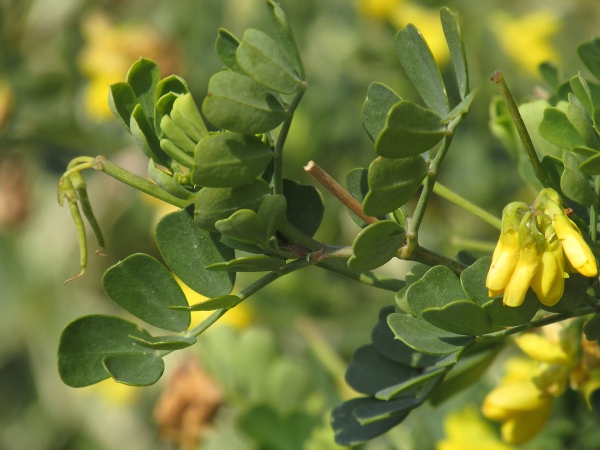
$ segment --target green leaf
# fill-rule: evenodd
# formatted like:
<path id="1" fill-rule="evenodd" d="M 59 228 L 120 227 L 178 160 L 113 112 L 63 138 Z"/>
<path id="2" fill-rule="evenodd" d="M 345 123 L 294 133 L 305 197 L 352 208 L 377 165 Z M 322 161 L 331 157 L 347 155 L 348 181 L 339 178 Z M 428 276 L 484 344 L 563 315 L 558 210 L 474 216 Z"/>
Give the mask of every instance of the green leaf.
<path id="1" fill-rule="evenodd" d="M 58 369 L 61 380 L 70 387 L 82 387 L 94 384 L 110 377 L 102 362 L 105 356 L 125 353 L 138 354 L 149 353 L 149 351 L 131 341 L 130 336 L 135 336 L 144 339 L 148 339 L 152 336 L 146 331 L 132 323 L 118 317 L 101 315 L 91 315 L 76 319 L 66 327 L 61 335 L 58 351 Z"/>
<path id="2" fill-rule="evenodd" d="M 395 398 L 401 395 L 403 396 L 407 395 L 409 391 L 418 389 L 429 383 L 437 382 L 437 380 L 443 377 L 447 373 L 448 369 L 444 367 L 435 367 L 426 369 L 422 372 L 417 374 L 409 379 L 397 384 L 398 385 L 389 386 L 379 391 L 375 395 L 376 398 L 387 401 Z"/>
<path id="3" fill-rule="evenodd" d="M 397 338 L 401 340 L 410 347 L 421 352 L 432 355 L 448 355 L 460 351 L 473 342 L 474 337 L 455 334 L 436 327 L 430 324 L 424 320 L 400 313 L 396 313 L 388 316 L 388 323 Z"/>
<path id="4" fill-rule="evenodd" d="M 354 417 L 354 412 L 357 408 L 384 403 L 380 401 L 369 397 L 364 398 L 358 398 L 345 402 L 333 410 L 331 416 L 331 425 L 334 430 L 336 443 L 340 445 L 358 445 L 376 437 L 384 433 L 404 420 L 408 414 L 408 411 L 402 414 L 396 415 L 374 422 L 363 425 Z"/>
<path id="5" fill-rule="evenodd" d="M 465 48 L 457 14 L 453 13 L 449 8 L 443 7 L 440 12 L 441 21 L 444 33 L 450 52 L 458 85 L 460 98 L 465 99 L 469 92 L 469 83 L 468 66 Z"/>
<path id="6" fill-rule="evenodd" d="M 261 248 L 255 245 L 242 242 L 227 236 L 221 235 L 220 242 L 232 249 L 243 251 L 249 253 L 262 255 L 265 251 Z"/>
<path id="7" fill-rule="evenodd" d="M 368 191 L 368 170 L 363 168 L 354 168 L 346 175 L 346 183 L 348 191 L 355 199 L 362 203 Z M 348 208 L 348 212 L 353 221 L 362 228 L 366 227 L 367 223 L 350 210 Z M 383 215 L 381 219 L 385 218 Z"/>
<path id="8" fill-rule="evenodd" d="M 147 157 L 153 159 L 158 163 L 166 167 L 169 167 L 169 162 L 171 158 L 165 153 L 161 147 L 160 142 L 153 129 L 153 128 L 143 111 L 140 103 L 133 110 L 130 120 L 130 131 L 134 139 Z"/>
<path id="9" fill-rule="evenodd" d="M 182 128 L 180 128 L 170 116 L 166 115 L 161 120 L 160 126 L 164 137 L 170 141 L 176 146 L 187 153 L 189 155 L 194 155 L 196 144 L 186 133 Z"/>
<path id="10" fill-rule="evenodd" d="M 238 64 L 246 74 L 257 82 L 269 89 L 286 94 L 291 94 L 295 92 L 299 89 L 302 82 L 298 77 L 291 63 L 282 47 L 278 44 L 269 36 L 260 30 L 249 28 L 244 31 L 242 40 L 236 51 L 236 57 Z"/>
<path id="11" fill-rule="evenodd" d="M 467 297 L 456 275 L 448 268 L 444 266 L 435 266 L 428 271 L 421 279 L 411 284 L 407 292 L 407 297 L 408 303 L 413 313 L 416 317 L 420 318 L 422 311 L 428 308 L 442 307 L 456 300 L 462 300 Z"/>
<path id="12" fill-rule="evenodd" d="M 267 256 L 251 256 L 249 257 L 243 257 L 235 259 L 225 263 L 217 263 L 209 265 L 205 268 L 214 271 L 253 272 L 270 271 L 278 269 L 285 265 L 285 260 L 278 258 Z"/>
<path id="13" fill-rule="evenodd" d="M 526 295 L 523 303 L 517 307 L 510 307 L 503 304 L 502 298 L 496 298 L 487 302 L 483 307 L 490 317 L 492 324 L 498 326 L 517 326 L 531 321 L 538 309 L 540 304 L 537 298 L 533 292 L 529 290 Z"/>
<path id="14" fill-rule="evenodd" d="M 398 32 L 395 39 L 396 53 L 407 76 L 429 109 L 430 109 L 439 116 L 445 116 L 449 109 L 446 93 L 442 78 L 431 51 L 419 30 L 414 25 L 410 24 Z"/>
<path id="15" fill-rule="evenodd" d="M 591 41 L 585 42 L 579 45 L 578 50 L 579 57 L 580 57 L 586 66 L 592 73 L 596 78 L 600 79 L 600 38 L 593 38 Z"/>
<path id="16" fill-rule="evenodd" d="M 395 256 L 398 249 L 403 245 L 406 234 L 404 229 L 394 221 L 389 220 L 385 220 L 371 224 L 360 232 L 354 240 L 352 249 L 353 254 L 348 261 L 348 267 L 356 271 L 365 271 L 374 269 L 383 265 L 389 261 Z"/>
<path id="17" fill-rule="evenodd" d="M 192 174 L 193 184 L 209 187 L 232 187 L 250 183 L 261 174 L 273 157 L 273 151 L 257 137 L 231 132 L 224 132 L 209 136 L 198 143 L 195 154 L 195 164 Z"/>
<path id="18" fill-rule="evenodd" d="M 583 328 L 583 333 L 585 334 L 587 341 L 592 341 L 600 339 L 600 315 L 596 315 L 591 319 L 587 322 Z"/>
<path id="19" fill-rule="evenodd" d="M 448 123 L 458 117 L 466 114 L 470 111 L 471 105 L 475 97 L 479 91 L 479 88 L 476 88 L 468 94 L 462 101 L 445 116 L 441 120 L 442 124 Z"/>
<path id="20" fill-rule="evenodd" d="M 389 158 L 404 158 L 418 155 L 428 150 L 438 143 L 446 134 L 446 128 L 441 122 L 441 117 L 433 112 L 409 101 L 402 100 L 393 106 L 387 116 L 386 125 L 375 142 L 375 150 L 379 155 Z"/>
<path id="21" fill-rule="evenodd" d="M 286 117 L 285 108 L 275 96 L 265 88 L 247 76 L 231 71 L 221 71 L 212 76 L 209 82 L 208 93 L 202 108 L 205 116 L 211 123 L 220 128 L 245 134 L 255 134 L 269 131 L 277 127 Z"/>
<path id="22" fill-rule="evenodd" d="M 498 354 L 501 346 L 496 345 L 490 349 L 477 352 L 478 353 L 470 354 L 468 349 L 463 356 L 447 375 L 440 387 L 434 391 L 430 399 L 431 405 L 436 406 L 480 380 L 483 375 Z"/>
<path id="23" fill-rule="evenodd" d="M 182 210 L 164 216 L 156 226 L 156 238 L 159 250 L 166 263 L 182 282 L 198 293 L 208 297 L 212 297 L 229 294 L 232 290 L 235 282 L 235 273 L 221 273 L 207 270 L 206 266 L 218 263 L 226 263 L 235 257 L 235 251 L 218 241 L 220 237 L 217 233 L 210 233 L 196 226 L 191 213 L 186 210 Z"/>
<path id="24" fill-rule="evenodd" d="M 195 193 L 189 191 L 181 185 L 170 175 L 159 169 L 155 166 L 154 162 L 151 158 L 148 162 L 148 169 L 149 175 L 152 179 L 155 182 L 164 190 L 174 196 L 181 199 L 190 200 L 195 197 Z"/>
<path id="25" fill-rule="evenodd" d="M 160 135 L 160 123 L 163 115 L 170 114 L 174 101 L 181 95 L 189 93 L 189 88 L 186 81 L 182 78 L 176 75 L 170 75 L 159 81 L 156 88 L 156 100 L 154 114 L 154 127 L 157 135 Z"/>
<path id="26" fill-rule="evenodd" d="M 155 350 L 164 350 L 171 351 L 186 348 L 196 343 L 196 338 L 192 336 L 191 337 L 177 336 L 159 336 L 147 338 L 142 338 L 135 336 L 130 336 L 130 338 L 134 340 L 135 343 L 143 347 Z"/>
<path id="27" fill-rule="evenodd" d="M 590 206 L 596 203 L 598 199 L 592 189 L 588 177 L 581 172 L 579 168 L 580 160 L 573 152 L 565 152 L 563 159 L 565 168 L 561 177 L 560 187 L 565 196 L 584 206 Z"/>
<path id="28" fill-rule="evenodd" d="M 394 334 L 388 325 L 387 317 L 396 311 L 393 306 L 383 307 L 379 314 L 379 319 L 372 331 L 371 336 L 372 343 L 377 351 L 386 358 L 398 364 L 415 368 L 425 368 L 434 365 L 438 362 L 439 357 L 433 356 L 418 352 L 409 347 L 401 341 L 396 339 Z"/>
<path id="29" fill-rule="evenodd" d="M 160 378 L 164 371 L 164 363 L 162 358 L 152 354 L 143 354 L 145 353 L 135 354 L 126 353 L 124 354 L 114 354 L 105 356 L 102 361 L 105 369 L 112 376 L 115 381 L 128 385 L 137 386 L 147 386 L 156 383 Z"/>
<path id="30" fill-rule="evenodd" d="M 579 100 L 573 94 L 569 94 L 569 102 L 567 106 L 567 116 L 570 122 L 576 130 L 580 137 L 585 142 L 587 147 L 596 148 L 596 152 L 600 147 L 600 145 L 590 117 Z M 574 148 L 586 148 L 579 146 L 574 146 Z"/>
<path id="31" fill-rule="evenodd" d="M 367 215 L 375 217 L 387 214 L 404 205 L 416 193 L 427 174 L 427 163 L 420 155 L 408 158 L 392 159 L 379 157 L 374 160 L 369 167 L 368 176 L 369 191 L 363 202 L 363 210 Z"/>
<path id="32" fill-rule="evenodd" d="M 490 297 L 488 295 L 488 290 L 486 286 L 486 280 L 491 264 L 491 257 L 486 256 L 478 259 L 476 262 L 461 272 L 460 279 L 461 285 L 464 291 L 470 299 L 480 306 L 482 306 L 490 301 Z"/>
<path id="33" fill-rule="evenodd" d="M 139 104 L 138 100 L 130 85 L 125 82 L 119 82 L 109 86 L 109 96 L 108 101 L 110 110 L 120 121 L 126 128 L 128 130 L 130 130 L 130 126 L 131 116 L 135 107 Z"/>
<path id="34" fill-rule="evenodd" d="M 161 139 L 160 144 L 161 149 L 171 158 L 178 163 L 189 169 L 193 168 L 194 164 L 194 160 L 192 156 L 188 153 L 176 145 L 171 141 L 167 139 Z"/>
<path id="35" fill-rule="evenodd" d="M 216 221 L 215 228 L 224 235 L 240 241 L 261 246 L 266 244 L 267 239 L 265 227 L 259 217 L 254 211 L 247 209 L 241 209 L 232 214 L 229 218 Z"/>
<path id="36" fill-rule="evenodd" d="M 570 79 L 570 85 L 574 95 L 575 95 L 584 108 L 590 118 L 592 117 L 594 107 L 592 97 L 589 86 L 585 79 L 579 74 Z"/>
<path id="37" fill-rule="evenodd" d="M 353 411 L 353 414 L 356 419 L 361 425 L 365 425 L 386 419 L 392 417 L 402 415 L 406 416 L 410 411 L 423 403 L 423 399 L 409 397 L 411 398 L 402 398 L 398 400 L 386 401 L 380 401 L 376 403 L 371 403 L 356 407 Z"/>
<path id="38" fill-rule="evenodd" d="M 236 52 L 240 42 L 232 33 L 225 29 L 219 28 L 215 47 L 219 58 L 228 69 L 236 72 L 243 73 L 243 71 L 239 66 L 236 57 Z"/>
<path id="39" fill-rule="evenodd" d="M 238 296 L 234 295 L 224 295 L 191 305 L 189 308 L 190 311 L 210 311 L 224 308 L 228 309 L 234 307 L 242 301 Z"/>
<path id="40" fill-rule="evenodd" d="M 373 345 L 367 344 L 357 349 L 354 354 L 346 372 L 345 378 L 348 385 L 358 392 L 369 395 L 374 395 L 379 391 L 384 389 L 404 382 L 418 375 L 419 370 L 397 364 L 385 358 L 378 353 Z"/>
<path id="41" fill-rule="evenodd" d="M 209 134 L 205 123 L 192 96 L 189 92 L 181 95 L 174 101 L 171 113 L 171 117 L 175 122 L 193 141 L 198 142 L 209 136 Z"/>
<path id="42" fill-rule="evenodd" d="M 234 213 L 241 209 L 249 209 L 256 211 L 266 196 L 271 194 L 269 186 L 263 179 L 255 179 L 250 183 L 239 186 L 227 188 L 214 188 L 206 187 L 200 190 L 196 197 L 195 208 L 195 223 L 200 227 L 208 231 L 216 231 L 215 224 L 218 220 L 227 219 Z"/>
<path id="43" fill-rule="evenodd" d="M 160 78 L 160 70 L 154 61 L 145 58 L 141 58 L 130 67 L 125 79 L 132 89 L 142 107 L 144 114 L 153 129 L 155 103 L 157 99 L 156 94 L 157 88 Z"/>
<path id="44" fill-rule="evenodd" d="M 427 308 L 421 311 L 422 318 L 437 327 L 458 334 L 479 336 L 498 329 L 492 326 L 490 318 L 486 312 L 477 304 L 471 300 L 458 300 L 440 307 Z"/>
<path id="45" fill-rule="evenodd" d="M 397 103 L 402 100 L 392 89 L 382 83 L 374 82 L 369 85 L 366 98 L 363 105 L 361 114 L 363 127 L 373 142 L 375 142 L 386 124 L 386 119 L 391 108 Z"/>
<path id="46" fill-rule="evenodd" d="M 553 62 L 547 61 L 542 63 L 538 66 L 538 70 L 541 76 L 551 87 L 556 88 L 559 86 L 560 82 L 559 71 L 557 66 Z"/>
<path id="47" fill-rule="evenodd" d="M 570 122 L 566 113 L 559 109 L 554 107 L 545 108 L 543 119 L 539 127 L 539 133 L 547 140 L 557 146 L 565 149 L 569 149 L 573 146 L 586 146 L 586 144 Z"/>
<path id="48" fill-rule="evenodd" d="M 133 254 L 110 268 L 104 274 L 102 280 L 103 287 L 107 295 L 116 303 L 135 316 L 156 327 L 171 331 L 178 332 L 186 330 L 190 323 L 190 313 L 185 311 L 175 311 L 166 307 L 172 305 L 187 306 L 187 299 L 178 284 L 164 267 L 155 259 L 148 255 L 142 254 Z"/>
<path id="49" fill-rule="evenodd" d="M 258 209 L 257 214 L 264 226 L 265 232 L 267 239 L 274 235 L 278 228 L 283 224 L 286 219 L 287 202 L 285 196 L 280 194 L 268 196 L 265 198 Z"/>
<path id="50" fill-rule="evenodd" d="M 287 16 L 279 4 L 271 0 L 267 0 L 267 5 L 270 16 L 278 36 L 280 42 L 296 72 L 300 78 L 304 78 L 304 70 L 298 48 L 290 25 Z"/>
<path id="51" fill-rule="evenodd" d="M 316 187 L 309 185 L 305 185 L 290 179 L 283 179 L 283 193 L 287 201 L 286 217 L 291 224 L 309 236 L 313 236 L 320 226 L 324 213 L 324 204 L 322 195 Z"/>
<path id="52" fill-rule="evenodd" d="M 590 175 L 596 175 L 600 174 L 600 153 L 595 155 L 588 158 L 579 165 L 579 169 L 583 174 Z"/>
<path id="53" fill-rule="evenodd" d="M 167 215 L 161 218 L 156 227 L 156 241 L 161 254 L 167 264 L 180 280 L 195 291 L 207 297 L 213 297 L 230 293 L 235 282 L 235 273 L 216 273 L 205 268 L 211 264 L 222 263 L 232 260 L 235 256 L 235 252 L 230 248 L 219 242 L 219 235 L 215 233 L 210 233 L 197 227 L 191 213 L 186 210 L 181 210 Z"/>

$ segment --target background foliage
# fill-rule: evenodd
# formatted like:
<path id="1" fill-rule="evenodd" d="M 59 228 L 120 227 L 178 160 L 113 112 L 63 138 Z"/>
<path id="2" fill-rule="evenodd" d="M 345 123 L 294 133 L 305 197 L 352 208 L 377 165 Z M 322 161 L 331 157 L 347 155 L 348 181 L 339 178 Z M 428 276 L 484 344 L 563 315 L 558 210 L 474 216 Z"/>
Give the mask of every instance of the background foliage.
<path id="1" fill-rule="evenodd" d="M 380 308 L 391 303 L 390 293 L 361 287 L 320 270 L 285 277 L 237 308 L 183 357 L 167 359 L 167 372 L 160 384 L 143 390 L 106 381 L 98 386 L 76 390 L 63 386 L 56 372 L 55 354 L 61 329 L 74 318 L 94 312 L 114 313 L 118 311 L 101 290 L 101 273 L 132 253 L 143 252 L 160 258 L 152 232 L 157 219 L 168 212 L 132 190 L 99 174 L 88 178 L 89 192 L 108 240 L 107 257 L 91 258 L 87 276 L 63 287 L 61 281 L 77 273 L 77 250 L 69 215 L 55 205 L 56 180 L 71 157 L 104 153 L 116 162 L 143 176 L 147 169 L 133 142 L 106 109 L 107 84 L 122 80 L 130 64 L 141 55 L 157 60 L 164 76 L 175 72 L 187 79 L 195 99 L 204 98 L 209 76 L 222 66 L 213 50 L 217 24 L 240 36 L 246 27 L 269 29 L 262 1 L 204 0 L 200 2 L 44 0 L 30 1 L 4 0 L 0 5 L 0 299 L 4 308 L 0 320 L 0 449 L 129 449 L 169 448 L 158 434 L 194 448 L 193 430 L 180 431 L 174 411 L 187 400 L 168 379 L 181 380 L 215 394 L 203 400 L 204 410 L 191 412 L 207 419 L 213 416 L 215 404 L 224 403 L 206 432 L 201 448 L 250 448 L 255 444 L 270 448 L 335 448 L 327 414 L 343 399 L 354 397 L 342 378 L 353 351 L 368 342 Z M 488 131 L 488 104 L 497 91 L 488 79 L 494 70 L 503 69 L 517 98 L 531 98 L 544 83 L 536 74 L 535 65 L 550 57 L 573 73 L 583 68 L 574 48 L 596 32 L 600 14 L 593 0 L 540 2 L 398 1 L 283 2 L 302 52 L 310 88 L 296 114 L 287 145 L 285 176 L 310 184 L 301 167 L 312 158 L 341 182 L 350 168 L 368 165 L 373 158 L 372 146 L 361 125 L 360 112 L 370 81 L 382 81 L 404 95 L 411 89 L 394 54 L 394 33 L 411 20 L 421 29 L 441 64 L 449 58 L 435 47 L 439 7 L 446 5 L 459 13 L 470 62 L 471 85 L 482 87 L 472 110 L 456 138 L 440 181 L 498 216 L 504 204 L 516 197 L 531 202 L 535 193 L 525 191 L 510 158 Z M 462 396 L 436 409 L 425 406 L 392 432 L 365 445 L 366 449 L 431 449 L 446 436 L 452 436 L 452 420 L 443 421 L 449 411 L 469 411 L 469 404 L 478 405 L 496 379 L 494 369 Z M 437 198 L 420 234 L 428 247 L 452 255 L 463 237 L 494 241 L 497 232 Z M 326 214 L 318 239 L 348 246 L 357 229 L 343 208 L 325 193 Z M 568 396 L 546 434 L 526 446 L 539 449 L 555 435 L 569 435 L 575 427 Z M 253 369 L 239 359 L 259 348 L 261 365 Z M 396 275 L 409 271 L 411 264 L 395 262 L 385 268 Z M 281 423 L 282 435 L 266 433 L 265 424 Z M 294 392 L 289 392 L 288 378 L 294 378 Z M 200 301 L 187 291 L 189 304 Z M 191 320 L 198 322 L 202 312 L 194 312 Z M 588 427 L 591 416 L 578 426 Z M 199 360 L 208 376 L 196 367 Z M 452 76 L 447 64 L 443 76 Z M 571 448 L 585 448 L 576 441 Z"/>

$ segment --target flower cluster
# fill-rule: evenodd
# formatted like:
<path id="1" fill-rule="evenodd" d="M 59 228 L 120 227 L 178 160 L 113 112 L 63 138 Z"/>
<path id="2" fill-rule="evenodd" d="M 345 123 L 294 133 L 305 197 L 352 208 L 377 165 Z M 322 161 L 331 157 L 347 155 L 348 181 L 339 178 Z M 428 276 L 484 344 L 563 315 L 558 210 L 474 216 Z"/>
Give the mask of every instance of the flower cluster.
<path id="1" fill-rule="evenodd" d="M 526 442 L 538 434 L 550 418 L 552 410 L 552 399 L 561 395 L 569 388 L 581 392 L 588 403 L 591 394 L 600 387 L 600 374 L 597 369 L 600 362 L 600 348 L 597 341 L 587 341 L 580 336 L 581 320 L 575 320 L 568 323 L 555 324 L 544 327 L 543 331 L 523 334 L 515 339 L 515 343 L 527 357 L 515 357 L 508 359 L 505 365 L 505 375 L 498 386 L 487 395 L 482 406 L 482 414 L 490 420 L 502 422 L 501 431 L 503 441 L 514 445 Z"/>
<path id="2" fill-rule="evenodd" d="M 486 284 L 491 298 L 503 294 L 503 301 L 505 305 L 516 307 L 523 303 L 527 291 L 530 286 L 543 304 L 551 306 L 557 303 L 563 295 L 565 279 L 569 272 L 578 272 L 587 277 L 595 277 L 598 273 L 595 257 L 577 226 L 565 213 L 560 196 L 553 189 L 547 188 L 541 191 L 532 207 L 520 202 L 513 202 L 506 206 L 503 212 L 501 236 L 494 252 L 491 266 L 487 276 Z"/>

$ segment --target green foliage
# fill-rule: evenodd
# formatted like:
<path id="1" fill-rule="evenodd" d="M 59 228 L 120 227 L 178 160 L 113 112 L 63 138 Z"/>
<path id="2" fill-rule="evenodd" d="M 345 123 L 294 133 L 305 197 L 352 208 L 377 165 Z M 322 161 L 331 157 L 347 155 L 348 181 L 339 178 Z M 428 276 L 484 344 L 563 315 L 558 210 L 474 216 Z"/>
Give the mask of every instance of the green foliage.
<path id="1" fill-rule="evenodd" d="M 422 247 L 418 233 L 443 163 L 458 127 L 472 107 L 479 89 L 470 90 L 467 58 L 457 15 L 445 7 L 439 13 L 457 84 L 447 86 L 425 40 L 417 28 L 410 24 L 396 34 L 395 49 L 404 73 L 426 106 L 405 100 L 391 88 L 379 82 L 370 83 L 362 109 L 362 123 L 376 154 L 368 168 L 352 169 L 346 179 L 349 194 L 328 179 L 314 177 L 341 199 L 359 228 L 351 245 L 331 245 L 314 239 L 326 212 L 323 197 L 317 188 L 283 177 L 284 146 L 297 108 L 307 88 L 304 67 L 287 16 L 276 2 L 266 1 L 277 39 L 258 29 L 247 29 L 239 40 L 227 30 L 219 29 L 215 47 L 224 69 L 211 76 L 200 113 L 186 81 L 174 74 L 162 79 L 156 62 L 142 58 L 133 64 L 124 81 L 110 86 L 109 107 L 148 158 L 148 173 L 153 183 L 100 158 L 76 158 L 59 181 L 59 202 L 68 201 L 81 242 L 81 267 L 85 269 L 86 239 L 79 205 L 102 242 L 79 171 L 89 168 L 100 170 L 139 190 L 182 209 L 162 217 L 156 228 L 156 242 L 167 267 L 149 255 L 135 253 L 109 268 L 103 276 L 104 291 L 116 304 L 147 324 L 178 334 L 155 337 L 136 325 L 116 317 L 95 315 L 79 318 L 65 328 L 59 346 L 58 365 L 61 378 L 69 386 L 84 387 L 110 377 L 120 383 L 143 386 L 155 383 L 164 372 L 163 356 L 194 345 L 199 336 L 227 312 L 277 279 L 313 264 L 368 285 L 394 291 L 396 304 L 382 309 L 370 336 L 372 342 L 357 348 L 346 371 L 346 383 L 365 397 L 348 400 L 332 411 L 331 422 L 339 445 L 358 445 L 391 429 L 427 400 L 436 405 L 474 383 L 494 360 L 508 335 L 551 322 L 535 318 L 540 304 L 531 291 L 519 307 L 508 307 L 485 286 L 492 258 L 471 256 L 452 259 Z M 566 198 L 581 229 L 589 226 L 593 248 L 597 241 L 600 162 L 600 86 L 577 75 L 561 82 L 557 68 L 545 63 L 540 72 L 555 90 L 544 99 L 516 107 L 493 100 L 489 127 L 517 160 L 520 175 L 529 186 L 552 185 Z M 312 368 L 279 356 L 273 335 L 256 330 L 243 335 L 222 327 L 207 335 L 199 347 L 208 369 L 233 399 L 249 399 L 238 418 L 238 428 L 264 449 L 301 449 L 312 437 L 321 419 L 306 405 L 316 378 Z M 559 318 L 572 318 L 596 311 L 597 287 L 578 274 L 570 274 L 561 302 L 541 308 Z M 395 258 L 416 261 L 404 281 L 371 272 Z M 595 39 L 579 47 L 580 56 L 593 74 L 599 75 L 599 45 Z M 454 193 L 447 198 L 492 225 L 489 214 Z M 208 299 L 190 306 L 176 278 Z M 232 295 L 238 272 L 267 272 L 256 276 Z M 588 339 L 599 339 L 597 315 L 582 328 Z M 189 330 L 191 311 L 214 311 L 207 319 Z M 406 204 L 418 194 L 416 205 Z"/>
<path id="2" fill-rule="evenodd" d="M 103 288 L 109 297 L 116 303 L 135 316 L 154 326 L 176 332 L 184 331 L 190 324 L 190 315 L 184 311 L 176 311 L 168 308 L 168 306 L 180 306 L 187 305 L 186 297 L 177 283 L 163 266 L 156 260 L 148 255 L 140 254 L 134 254 L 107 270 L 102 279 Z"/>
<path id="3" fill-rule="evenodd" d="M 184 283 L 197 292 L 209 297 L 229 294 L 233 288 L 235 280 L 235 273 L 218 273 L 204 268 L 212 264 L 226 263 L 234 258 L 235 254 L 231 248 L 221 243 L 217 234 L 210 233 L 195 226 L 192 215 L 185 209 L 165 216 L 157 223 L 156 236 L 158 247 L 165 261 L 173 271 Z"/>

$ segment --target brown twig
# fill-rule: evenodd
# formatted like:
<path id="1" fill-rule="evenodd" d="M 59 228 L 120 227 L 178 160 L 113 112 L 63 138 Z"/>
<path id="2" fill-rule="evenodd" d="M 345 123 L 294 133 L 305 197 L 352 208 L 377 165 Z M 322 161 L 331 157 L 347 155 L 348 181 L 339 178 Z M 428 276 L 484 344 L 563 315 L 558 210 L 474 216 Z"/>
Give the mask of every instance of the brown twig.
<path id="1" fill-rule="evenodd" d="M 355 214 L 368 224 L 376 223 L 378 219 L 374 217 L 368 216 L 363 212 L 361 204 L 346 190 L 326 172 L 313 161 L 309 161 L 304 170 L 309 174 L 325 188 L 331 193 L 343 204 Z"/>

